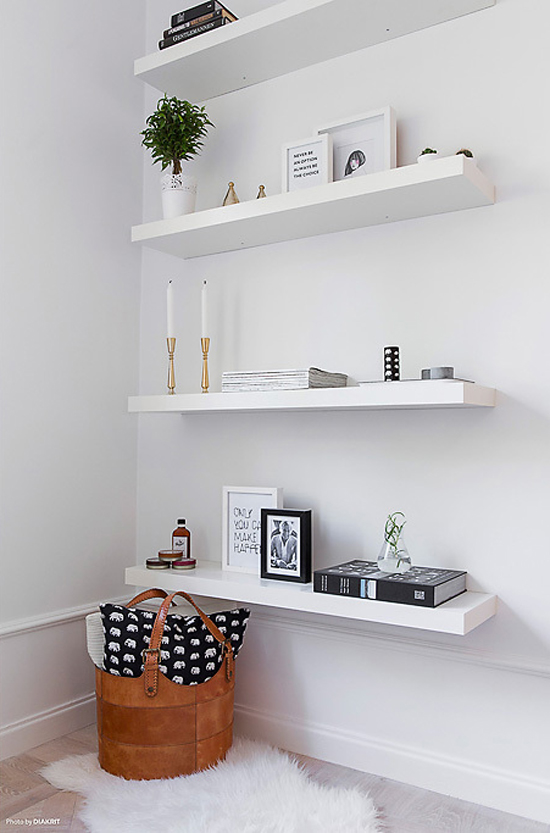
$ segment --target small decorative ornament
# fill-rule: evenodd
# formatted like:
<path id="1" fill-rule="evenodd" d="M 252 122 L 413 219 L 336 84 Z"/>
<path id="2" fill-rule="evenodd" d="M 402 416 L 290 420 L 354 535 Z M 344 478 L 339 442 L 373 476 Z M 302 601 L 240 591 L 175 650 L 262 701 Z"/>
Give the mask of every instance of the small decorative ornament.
<path id="1" fill-rule="evenodd" d="M 153 569 L 162 570 L 170 568 L 170 562 L 162 560 L 158 558 L 148 558 L 145 563 L 147 569 Z"/>
<path id="2" fill-rule="evenodd" d="M 417 158 L 417 162 L 422 163 L 431 161 L 435 160 L 438 156 L 438 151 L 427 146 L 420 154 Z"/>
<path id="3" fill-rule="evenodd" d="M 386 346 L 384 349 L 384 381 L 400 381 L 400 361 L 399 346 Z"/>
<path id="4" fill-rule="evenodd" d="M 234 204 L 238 204 L 240 201 L 234 189 L 234 184 L 231 180 L 228 184 L 228 189 L 224 198 L 222 205 L 225 206 Z"/>
<path id="5" fill-rule="evenodd" d="M 166 562 L 170 565 L 175 561 L 180 560 L 182 556 L 181 550 L 171 549 L 169 550 L 162 550 L 158 552 L 158 557 L 161 561 Z"/>
<path id="6" fill-rule="evenodd" d="M 385 526 L 384 537 L 384 541 L 377 560 L 378 569 L 383 572 L 388 573 L 403 573 L 408 571 L 412 567 L 411 559 L 403 538 L 403 529 L 406 522 L 405 515 L 401 512 L 394 512 L 388 516 Z"/>
<path id="7" fill-rule="evenodd" d="M 172 570 L 185 570 L 194 569 L 196 566 L 196 561 L 193 557 L 188 559 L 180 559 L 172 562 Z"/>
<path id="8" fill-rule="evenodd" d="M 265 186 L 263 185 L 259 185 L 259 189 L 256 200 L 257 199 L 266 198 L 267 196 L 265 192 Z"/>
<path id="9" fill-rule="evenodd" d="M 455 155 L 463 155 L 469 158 L 473 158 L 475 156 L 474 155 L 469 149 L 465 148 L 461 148 L 461 149 L 457 151 Z"/>
<path id="10" fill-rule="evenodd" d="M 454 379 L 454 367 L 448 366 L 441 366 L 437 367 L 422 369 L 421 374 L 421 380 L 440 379 Z"/>

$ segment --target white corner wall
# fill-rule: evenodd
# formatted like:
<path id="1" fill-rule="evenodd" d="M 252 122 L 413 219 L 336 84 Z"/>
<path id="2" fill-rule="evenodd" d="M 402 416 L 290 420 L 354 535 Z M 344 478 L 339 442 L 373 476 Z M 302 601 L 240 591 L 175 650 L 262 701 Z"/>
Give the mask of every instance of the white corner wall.
<path id="1" fill-rule="evenodd" d="M 317 126 L 392 104 L 398 119 L 398 165 L 412 164 L 421 148 L 432 144 L 444 155 L 469 146 L 498 191 L 495 206 L 187 261 L 143 250 L 140 384 L 127 393 L 158 394 L 166 391 L 165 288 L 173 278 L 177 297 L 177 387 L 180 392 L 200 391 L 200 285 L 208 278 L 212 312 L 211 389 L 219 390 L 222 370 L 317 365 L 363 379 L 381 378 L 383 345 L 400 344 L 404 377 L 418 376 L 423 366 L 451 364 L 458 375 L 500 389 L 498 407 L 494 410 L 309 414 L 141 415 L 139 421 L 137 562 L 166 546 L 176 517 L 183 513 L 192 529 L 194 554 L 200 559 L 219 559 L 221 543 L 221 496 L 223 484 L 284 486 L 286 506 L 315 510 L 315 567 L 378 554 L 385 515 L 396 508 L 408 515 L 408 545 L 416 563 L 467 569 L 471 587 L 500 597 L 498 616 L 464 638 L 297 616 L 255 610 L 238 673 L 237 716 L 242 730 L 289 748 L 542 821 L 549 822 L 550 792 L 548 773 L 550 678 L 548 611 L 550 563 L 545 526 L 550 500 L 550 411 L 548 327 L 549 111 L 542 105 L 549 70 L 547 44 L 550 10 L 545 0 L 499 0 L 493 8 L 208 102 L 207 111 L 216 125 L 199 160 L 199 209 L 219 205 L 231 179 L 241 200 L 253 199 L 261 182 L 269 195 L 279 192 L 282 142 L 312 135 Z M 160 218 L 159 175 L 146 156 L 143 214 L 135 207 L 131 223 Z M 174 8 L 172 2 L 148 2 L 147 51 L 151 53 Z M 160 93 L 147 87 L 144 117 L 151 112 Z M 234 12 L 252 11 L 251 3 L 233 1 Z"/>
<path id="2" fill-rule="evenodd" d="M 1 432 L 0 441 L 1 582 L 0 655 L 2 678 L 0 742 L 4 758 L 94 720 L 93 670 L 85 649 L 83 616 L 102 600 L 126 594 L 122 568 L 135 557 L 135 521 L 137 426 L 126 412 L 126 394 L 137 382 L 141 253 L 130 245 L 129 225 L 134 208 L 142 198 L 140 132 L 143 91 L 132 75 L 132 61 L 144 45 L 144 4 L 133 0 L 87 3 L 2 0 L 0 7 L 0 154 L 2 219 L 0 257 L 1 302 L 0 309 Z"/>

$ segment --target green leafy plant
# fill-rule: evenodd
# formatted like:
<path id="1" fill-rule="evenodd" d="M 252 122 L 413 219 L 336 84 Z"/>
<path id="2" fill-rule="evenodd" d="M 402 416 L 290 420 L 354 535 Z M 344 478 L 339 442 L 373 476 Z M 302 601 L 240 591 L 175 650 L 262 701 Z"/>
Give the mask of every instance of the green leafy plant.
<path id="1" fill-rule="evenodd" d="M 398 548 L 403 529 L 406 522 L 404 513 L 400 512 L 394 512 L 388 516 L 385 526 L 384 539 L 389 546 L 393 557 L 397 559 L 397 567 L 399 567 L 402 560 L 399 556 L 407 551 Z"/>
<path id="2" fill-rule="evenodd" d="M 202 140 L 208 131 L 208 127 L 214 126 L 205 112 L 205 108 L 174 97 L 170 98 L 165 94 L 157 103 L 156 111 L 146 119 L 146 129 L 142 131 L 142 145 L 151 150 L 153 163 L 160 162 L 163 171 L 171 165 L 173 174 L 181 173 L 181 160 L 189 160 L 200 151 L 203 144 Z"/>
<path id="3" fill-rule="evenodd" d="M 455 155 L 464 155 L 469 158 L 473 158 L 473 154 L 469 149 L 465 148 L 461 148 L 461 149 L 457 151 Z"/>
<path id="4" fill-rule="evenodd" d="M 423 150 L 422 150 L 420 155 L 434 154 L 438 153 L 438 151 L 434 149 L 428 147 Z"/>

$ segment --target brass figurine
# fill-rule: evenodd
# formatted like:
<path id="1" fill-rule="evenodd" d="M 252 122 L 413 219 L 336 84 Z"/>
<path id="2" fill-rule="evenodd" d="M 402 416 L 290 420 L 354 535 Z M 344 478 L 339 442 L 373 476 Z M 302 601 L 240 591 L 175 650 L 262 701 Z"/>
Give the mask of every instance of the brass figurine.
<path id="1" fill-rule="evenodd" d="M 234 189 L 234 184 L 231 180 L 228 184 L 228 189 L 224 198 L 223 202 L 223 206 L 234 204 L 238 204 L 240 202 L 238 197 Z"/>

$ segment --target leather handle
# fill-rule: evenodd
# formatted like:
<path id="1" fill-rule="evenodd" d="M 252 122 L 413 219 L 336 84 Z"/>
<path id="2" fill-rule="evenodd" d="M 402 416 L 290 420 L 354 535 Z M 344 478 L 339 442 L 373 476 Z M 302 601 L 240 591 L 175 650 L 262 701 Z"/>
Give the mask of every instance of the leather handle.
<path id="1" fill-rule="evenodd" d="M 145 656 L 144 665 L 144 682 L 146 695 L 151 697 L 156 695 L 158 687 L 158 668 L 161 655 L 161 643 L 168 610 L 173 601 L 175 596 L 182 596 L 195 608 L 204 624 L 214 638 L 222 644 L 226 662 L 226 674 L 229 681 L 233 675 L 233 648 L 230 640 L 226 638 L 211 620 L 185 591 L 176 591 L 165 597 L 157 613 L 148 649 L 144 651 Z"/>
<path id="2" fill-rule="evenodd" d="M 141 592 L 127 603 L 126 607 L 132 606 L 149 599 L 159 597 L 165 598 L 169 595 L 165 590 L 158 588 L 153 588 L 148 590 Z"/>
<path id="3" fill-rule="evenodd" d="M 184 591 L 176 591 L 166 597 L 159 608 L 153 629 L 150 642 L 150 648 L 154 650 L 160 647 L 166 618 L 169 608 L 175 596 L 182 596 L 195 608 L 201 619 L 211 634 L 215 637 L 218 642 L 222 643 L 226 642 L 226 638 L 211 620 L 198 606 L 194 601 L 191 596 Z"/>

